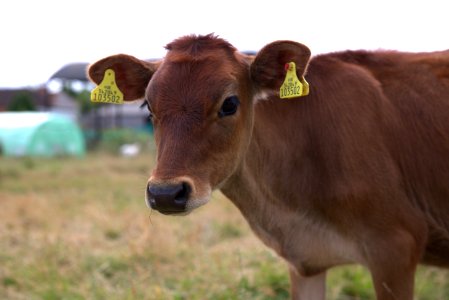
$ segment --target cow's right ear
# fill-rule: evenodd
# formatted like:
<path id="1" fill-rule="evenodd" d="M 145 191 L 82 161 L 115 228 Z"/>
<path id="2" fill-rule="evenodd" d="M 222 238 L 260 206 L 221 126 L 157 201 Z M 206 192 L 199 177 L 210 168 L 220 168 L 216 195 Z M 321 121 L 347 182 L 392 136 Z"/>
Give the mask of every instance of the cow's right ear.
<path id="1" fill-rule="evenodd" d="M 297 77 L 300 78 L 305 75 L 310 58 L 311 53 L 308 47 L 299 43 L 291 41 L 277 41 L 267 45 L 258 52 L 250 68 L 251 77 L 257 88 L 262 91 L 271 91 L 275 93 L 278 93 L 281 86 L 285 79 L 286 74 L 285 65 L 290 62 L 295 62 Z"/>
<path id="2" fill-rule="evenodd" d="M 88 76 L 90 80 L 99 85 L 103 79 L 106 70 L 110 69 L 114 70 L 116 83 L 118 87 L 123 94 L 125 101 L 130 101 L 140 99 L 144 97 L 146 88 L 150 80 L 160 63 L 157 62 L 153 63 L 141 60 L 129 55 L 119 54 L 102 59 L 91 65 L 88 69 Z"/>

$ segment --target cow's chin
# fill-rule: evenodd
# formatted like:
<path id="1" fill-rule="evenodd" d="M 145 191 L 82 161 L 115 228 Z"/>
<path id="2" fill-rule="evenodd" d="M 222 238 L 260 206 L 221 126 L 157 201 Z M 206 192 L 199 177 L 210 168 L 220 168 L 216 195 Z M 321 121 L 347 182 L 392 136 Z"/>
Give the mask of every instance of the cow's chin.
<path id="1" fill-rule="evenodd" d="M 189 200 L 187 204 L 186 209 L 184 212 L 173 212 L 175 213 L 167 212 L 161 212 L 166 215 L 179 216 L 184 216 L 188 215 L 197 208 L 206 204 L 209 202 L 210 198 L 205 198 L 201 199 Z"/>

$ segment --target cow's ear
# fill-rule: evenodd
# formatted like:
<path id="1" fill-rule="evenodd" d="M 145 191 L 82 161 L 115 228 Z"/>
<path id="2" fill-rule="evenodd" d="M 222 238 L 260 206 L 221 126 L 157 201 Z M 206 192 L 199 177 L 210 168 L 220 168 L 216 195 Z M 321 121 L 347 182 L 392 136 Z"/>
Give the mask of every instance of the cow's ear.
<path id="1" fill-rule="evenodd" d="M 278 91 L 284 80 L 286 75 L 285 64 L 290 62 L 294 62 L 296 66 L 296 70 L 298 78 L 305 75 L 311 53 L 308 47 L 299 43 L 291 41 L 277 41 L 267 45 L 260 50 L 256 56 L 250 68 L 251 78 L 258 88 L 262 90 L 274 90 Z"/>
<path id="2" fill-rule="evenodd" d="M 158 62 L 152 63 L 138 59 L 132 56 L 121 54 L 102 59 L 91 65 L 88 69 L 88 75 L 91 81 L 99 85 L 103 79 L 106 70 L 110 69 L 114 70 L 115 76 L 115 80 L 119 89 L 123 93 L 125 102 L 143 98 L 144 97 L 146 88 L 150 80 L 157 68 L 159 64 Z"/>

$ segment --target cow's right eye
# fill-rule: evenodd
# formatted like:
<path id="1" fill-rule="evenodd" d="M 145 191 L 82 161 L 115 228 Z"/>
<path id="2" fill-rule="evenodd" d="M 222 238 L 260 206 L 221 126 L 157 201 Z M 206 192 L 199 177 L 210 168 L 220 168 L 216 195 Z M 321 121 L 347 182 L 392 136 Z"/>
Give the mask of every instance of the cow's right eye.
<path id="1" fill-rule="evenodd" d="M 140 107 L 142 108 L 146 106 L 148 110 L 149 113 L 148 118 L 150 120 L 154 119 L 153 118 L 153 113 L 151 109 L 151 106 L 150 106 L 148 101 L 146 99 L 141 105 Z"/>
<path id="2" fill-rule="evenodd" d="M 219 117 L 222 117 L 232 115 L 236 113 L 240 102 L 237 96 L 231 96 L 227 98 L 226 98 L 223 103 L 218 113 Z"/>

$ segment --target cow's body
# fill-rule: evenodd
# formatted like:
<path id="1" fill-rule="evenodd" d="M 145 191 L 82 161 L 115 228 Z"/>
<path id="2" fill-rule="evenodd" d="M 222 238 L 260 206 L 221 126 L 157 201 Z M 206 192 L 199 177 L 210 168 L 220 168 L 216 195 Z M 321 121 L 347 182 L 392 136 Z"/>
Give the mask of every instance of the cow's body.
<path id="1" fill-rule="evenodd" d="M 191 109 L 188 105 L 209 97 L 207 91 L 199 91 L 202 81 L 215 77 L 214 73 L 207 73 L 205 64 L 195 68 L 205 52 L 213 60 L 218 53 L 226 56 L 233 52 L 224 42 L 210 37 L 180 39 L 169 46 L 169 54 L 154 75 L 147 90 L 148 100 L 159 118 L 156 122 L 156 139 L 158 143 L 158 164 L 149 182 L 149 195 L 162 203 L 150 202 L 155 208 L 166 209 L 169 186 L 179 182 L 175 193 L 178 198 L 174 209 L 178 209 L 181 198 L 192 198 L 193 208 L 204 203 L 211 189 L 220 188 L 238 207 L 256 234 L 268 245 L 288 261 L 291 270 L 292 297 L 296 299 L 324 299 L 324 282 L 326 269 L 340 264 L 359 263 L 367 266 L 372 274 L 378 299 L 412 299 L 414 271 L 418 262 L 449 267 L 449 52 L 422 54 L 408 54 L 392 52 L 347 52 L 317 56 L 310 61 L 306 77 L 310 84 L 310 96 L 291 100 L 280 100 L 273 86 L 279 88 L 277 69 L 270 73 L 272 60 L 281 66 L 290 59 L 297 59 L 299 75 L 305 72 L 308 59 L 304 46 L 269 45 L 254 59 L 234 54 L 237 59 L 224 68 L 219 60 L 215 61 L 218 71 L 237 79 L 238 85 L 231 93 L 232 84 L 221 85 L 212 79 L 208 85 L 216 91 L 226 90 L 224 98 L 234 93 L 238 94 L 241 103 L 237 114 L 216 121 L 207 111 L 214 111 L 214 106 L 203 104 L 203 109 Z M 104 65 L 104 61 L 91 68 L 91 76 L 95 81 L 107 66 L 123 70 L 123 64 L 112 61 Z M 167 70 L 177 70 L 178 82 L 168 81 Z M 178 99 L 163 86 L 184 90 Z M 226 140 L 220 146 L 213 143 L 218 136 Z M 256 96 L 269 95 L 254 103 Z M 209 39 L 210 49 L 201 44 Z M 213 169 L 212 162 L 223 168 Z M 188 201 L 184 210 L 191 210 Z M 219 148 L 231 147 L 228 152 Z M 189 120 L 189 112 L 196 117 Z M 203 140 L 207 146 L 197 143 Z M 251 76 L 245 75 L 245 68 Z"/>

